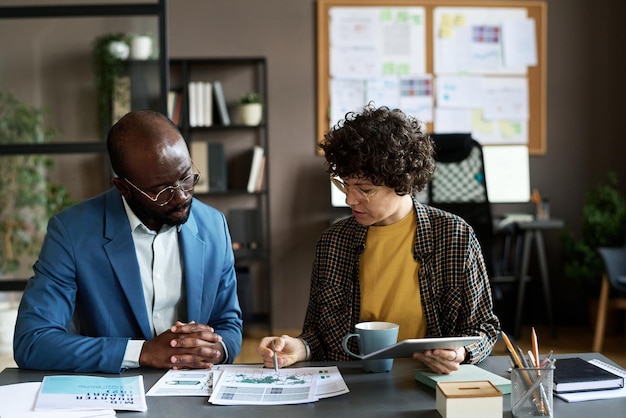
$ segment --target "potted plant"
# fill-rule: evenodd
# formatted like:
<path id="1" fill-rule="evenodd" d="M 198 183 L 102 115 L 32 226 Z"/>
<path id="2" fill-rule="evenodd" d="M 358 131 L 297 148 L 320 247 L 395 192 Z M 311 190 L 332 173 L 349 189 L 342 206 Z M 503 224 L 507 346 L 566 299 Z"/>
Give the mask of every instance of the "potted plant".
<path id="1" fill-rule="evenodd" d="M 239 113 L 241 121 L 244 125 L 255 126 L 261 122 L 263 115 L 263 106 L 261 96 L 255 92 L 249 92 L 239 97 L 237 101 L 239 108 Z"/>
<path id="2" fill-rule="evenodd" d="M 626 232 L 626 198 L 618 188 L 618 178 L 615 172 L 608 172 L 602 182 L 598 183 L 586 193 L 582 211 L 582 226 L 580 238 L 576 236 L 570 231 L 565 231 L 562 237 L 562 244 L 564 260 L 564 276 L 579 285 L 584 294 L 591 295 L 598 295 L 604 266 L 597 251 L 597 247 L 608 246 L 623 246 Z"/>
<path id="3" fill-rule="evenodd" d="M 130 52 L 130 44 L 131 38 L 128 34 L 122 33 L 109 33 L 96 38 L 93 43 L 93 62 L 97 96 L 98 110 L 99 130 L 104 137 L 113 123 L 113 101 L 128 100 L 126 92 L 122 89 L 118 88 L 119 80 L 123 77 L 125 70 L 125 62 Z"/>
<path id="4" fill-rule="evenodd" d="M 0 223 L 0 278 L 7 279 L 26 276 L 26 267 L 30 267 L 42 244 L 48 218 L 73 202 L 63 186 L 50 182 L 46 172 L 54 165 L 51 158 L 39 154 L 23 155 L 2 156 L 2 176 L 0 176 Z M 56 134 L 54 130 L 43 128 L 44 111 L 22 103 L 8 92 L 0 91 L 0 141 L 5 144 L 43 143 L 51 142 Z M 17 310 L 17 301 L 14 293 L 0 293 L 0 347 L 10 347 Z"/>

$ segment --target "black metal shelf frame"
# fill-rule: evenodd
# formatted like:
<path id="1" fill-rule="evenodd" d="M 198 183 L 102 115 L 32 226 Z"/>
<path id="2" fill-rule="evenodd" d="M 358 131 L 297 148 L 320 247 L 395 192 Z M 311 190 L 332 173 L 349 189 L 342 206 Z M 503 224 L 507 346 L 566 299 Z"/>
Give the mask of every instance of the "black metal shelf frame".
<path id="1" fill-rule="evenodd" d="M 154 16 L 158 18 L 159 35 L 158 40 L 159 47 L 160 87 L 159 107 L 164 114 L 167 109 L 167 92 L 169 88 L 169 63 L 167 37 L 167 0 L 158 0 L 154 3 L 103 4 L 95 5 L 57 5 L 35 6 L 10 6 L 0 7 L 0 19 L 41 18 L 52 18 L 109 17 L 132 16 Z M 72 143 L 28 144 L 0 144 L 0 155 L 33 154 L 46 154 L 97 153 L 106 152 L 106 145 L 101 141 L 96 142 Z"/>

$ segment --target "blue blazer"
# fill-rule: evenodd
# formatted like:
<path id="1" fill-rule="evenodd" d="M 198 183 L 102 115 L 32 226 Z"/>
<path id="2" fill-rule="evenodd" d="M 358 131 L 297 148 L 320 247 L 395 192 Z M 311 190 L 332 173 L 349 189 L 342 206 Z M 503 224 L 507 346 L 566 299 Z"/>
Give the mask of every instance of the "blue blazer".
<path id="1" fill-rule="evenodd" d="M 141 279 L 129 222 L 119 192 L 114 187 L 98 196 L 71 207 L 50 219 L 46 236 L 38 259 L 34 266 L 34 275 L 28 282 L 20 304 L 13 345 L 15 361 L 20 368 L 33 369 L 119 373 L 128 339 L 152 339 L 144 298 Z M 179 320 L 209 324 L 220 334 L 227 349 L 230 363 L 239 354 L 242 338 L 242 325 L 231 241 L 225 216 L 220 212 L 194 198 L 189 219 L 181 228 L 179 234 L 182 256 L 187 308 L 187 317 Z"/>

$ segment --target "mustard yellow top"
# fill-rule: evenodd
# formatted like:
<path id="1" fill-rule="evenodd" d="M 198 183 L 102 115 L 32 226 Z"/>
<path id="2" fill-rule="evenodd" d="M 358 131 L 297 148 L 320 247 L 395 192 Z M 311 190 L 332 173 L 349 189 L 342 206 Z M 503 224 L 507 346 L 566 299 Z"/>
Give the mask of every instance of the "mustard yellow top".
<path id="1" fill-rule="evenodd" d="M 387 321 L 399 324 L 399 330 L 398 341 L 411 338 L 424 338 L 426 331 L 426 323 L 422 308 L 418 278 L 419 263 L 413 258 L 413 251 L 417 218 L 415 212 L 411 211 L 403 220 L 390 225 L 369 227 L 365 243 L 365 249 L 360 259 L 360 275 L 361 300 L 360 321 Z"/>

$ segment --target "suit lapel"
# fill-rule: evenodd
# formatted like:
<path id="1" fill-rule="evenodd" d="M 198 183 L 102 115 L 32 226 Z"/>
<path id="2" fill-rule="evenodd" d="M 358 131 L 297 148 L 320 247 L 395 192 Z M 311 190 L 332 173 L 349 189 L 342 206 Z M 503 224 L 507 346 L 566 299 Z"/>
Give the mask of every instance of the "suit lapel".
<path id="1" fill-rule="evenodd" d="M 197 321 L 201 319 L 202 298 L 205 272 L 205 263 L 202 261 L 205 260 L 206 243 L 197 235 L 197 225 L 192 211 L 188 220 L 182 227 L 180 234 L 180 245 L 182 245 L 185 282 L 187 301 L 188 319 L 193 319 Z"/>
<path id="2" fill-rule="evenodd" d="M 121 197 L 116 189 L 112 188 L 107 194 L 106 198 L 105 223 L 104 237 L 110 240 L 104 247 L 113 270 L 135 317 L 146 339 L 152 338 L 152 333 L 150 327 L 143 295 L 143 290 L 137 258 L 127 216 L 126 215 Z"/>

